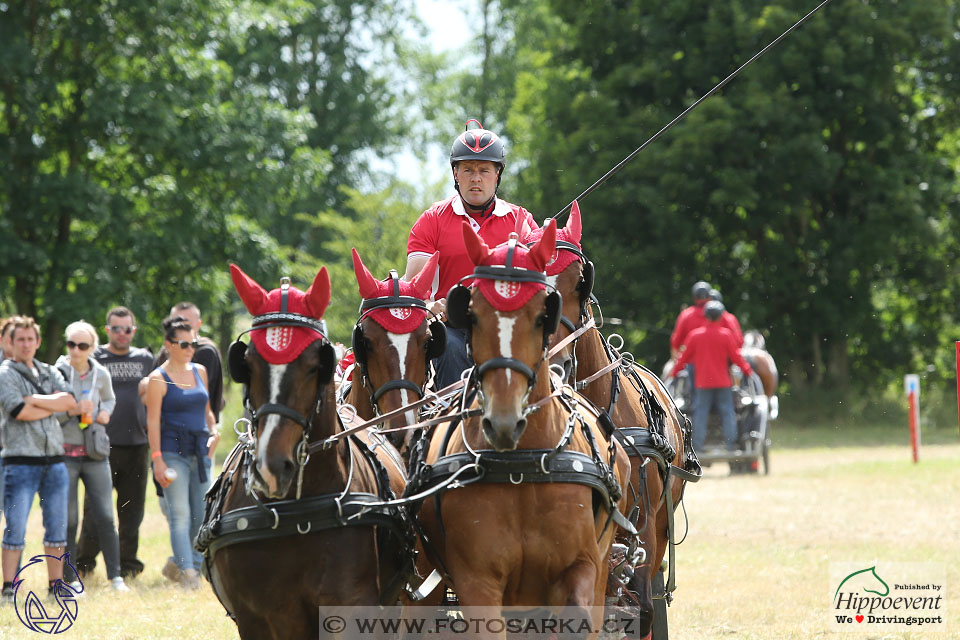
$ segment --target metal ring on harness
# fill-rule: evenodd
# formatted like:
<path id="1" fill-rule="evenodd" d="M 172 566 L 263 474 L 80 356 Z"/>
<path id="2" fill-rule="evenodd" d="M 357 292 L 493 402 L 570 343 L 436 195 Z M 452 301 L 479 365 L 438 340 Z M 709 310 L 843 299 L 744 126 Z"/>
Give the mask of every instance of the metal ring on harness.
<path id="1" fill-rule="evenodd" d="M 550 472 L 546 467 L 546 460 L 549 454 L 550 453 L 544 453 L 540 461 L 541 470 L 542 470 L 544 474 L 549 474 Z"/>
<path id="2" fill-rule="evenodd" d="M 518 481 L 514 481 L 513 476 L 514 474 L 511 472 L 509 475 L 509 480 L 511 484 L 518 485 L 522 484 L 523 480 L 523 473 L 520 474 L 520 478 Z"/>
<path id="3" fill-rule="evenodd" d="M 353 421 L 357 416 L 357 411 L 355 407 L 351 404 L 345 403 L 338 408 L 338 414 L 343 421 L 348 423 Z M 349 418 L 344 415 L 344 410 L 349 414 Z"/>
<path id="4" fill-rule="evenodd" d="M 275 521 L 274 522 L 273 526 L 271 528 L 272 530 L 276 530 L 279 526 L 280 521 L 278 512 L 273 508 L 269 509 L 269 510 L 274 516 Z"/>
<path id="5" fill-rule="evenodd" d="M 624 340 L 621 334 L 613 333 L 608 336 L 607 341 L 608 346 L 617 351 L 621 350 L 624 345 Z M 614 339 L 619 340 L 619 346 L 614 346 Z"/>
<path id="6" fill-rule="evenodd" d="M 306 530 L 301 530 L 301 526 L 299 522 L 296 525 L 297 530 L 299 534 L 303 535 L 308 534 L 310 530 L 312 525 L 312 522 L 308 521 L 307 524 Z"/>

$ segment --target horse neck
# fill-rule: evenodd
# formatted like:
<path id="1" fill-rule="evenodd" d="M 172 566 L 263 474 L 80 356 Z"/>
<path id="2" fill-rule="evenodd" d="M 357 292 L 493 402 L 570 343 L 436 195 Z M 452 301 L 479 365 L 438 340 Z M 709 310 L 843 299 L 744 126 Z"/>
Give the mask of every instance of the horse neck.
<path id="1" fill-rule="evenodd" d="M 371 393 L 368 387 L 366 378 L 360 371 L 359 367 L 355 367 L 350 390 L 348 395 L 347 402 L 355 408 L 358 416 L 364 420 L 369 420 L 375 417 L 376 412 L 371 400 Z"/>
<path id="2" fill-rule="evenodd" d="M 577 362 L 576 377 L 581 380 L 599 371 L 611 362 L 604 346 L 603 338 L 598 329 L 594 328 L 586 332 L 578 338 L 575 346 Z M 605 409 L 609 406 L 611 396 L 612 376 L 618 374 L 616 370 L 606 373 L 583 389 L 581 393 L 593 402 L 598 407 Z"/>

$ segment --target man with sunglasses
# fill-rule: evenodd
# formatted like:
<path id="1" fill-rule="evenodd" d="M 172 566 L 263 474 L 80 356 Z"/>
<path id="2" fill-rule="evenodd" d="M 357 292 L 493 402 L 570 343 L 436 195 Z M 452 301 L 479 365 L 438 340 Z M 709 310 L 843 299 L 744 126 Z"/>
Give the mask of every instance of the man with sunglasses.
<path id="1" fill-rule="evenodd" d="M 110 463 L 113 487 L 117 494 L 118 533 L 119 537 L 121 577 L 133 578 L 143 571 L 144 565 L 138 558 L 139 531 L 143 518 L 148 473 L 149 449 L 146 431 L 146 411 L 138 392 L 138 384 L 153 370 L 153 356 L 148 350 L 131 346 L 137 331 L 135 317 L 131 310 L 121 305 L 108 310 L 105 327 L 108 343 L 97 348 L 93 357 L 110 372 L 117 404 L 106 428 L 111 442 Z M 89 502 L 85 500 L 83 522 L 77 545 L 76 568 L 82 575 L 94 569 L 101 545 L 94 526 L 95 518 L 88 511 Z"/>

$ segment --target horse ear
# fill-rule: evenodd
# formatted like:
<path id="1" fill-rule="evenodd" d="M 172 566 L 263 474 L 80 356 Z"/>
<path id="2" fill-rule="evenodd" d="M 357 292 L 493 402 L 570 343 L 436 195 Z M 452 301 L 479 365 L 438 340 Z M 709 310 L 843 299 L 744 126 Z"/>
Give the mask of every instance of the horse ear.
<path id="1" fill-rule="evenodd" d="M 379 296 L 379 289 L 378 282 L 363 263 L 356 249 L 353 247 L 352 252 L 354 269 L 360 294 L 363 299 L 367 299 L 374 298 Z"/>
<path id="2" fill-rule="evenodd" d="M 331 295 L 330 279 L 326 267 L 322 267 L 315 278 L 310 288 L 306 291 L 305 296 L 306 304 L 312 318 L 321 319 L 329 303 Z"/>
<path id="3" fill-rule="evenodd" d="M 465 222 L 462 225 L 462 234 L 468 255 L 475 266 L 483 264 L 490 254 L 490 250 L 488 246 L 480 236 Z"/>
<path id="4" fill-rule="evenodd" d="M 540 240 L 536 242 L 530 250 L 529 256 L 538 270 L 542 271 L 553 256 L 556 248 L 556 219 L 550 219 L 545 226 L 543 235 Z"/>
<path id="5" fill-rule="evenodd" d="M 580 246 L 582 234 L 582 224 L 580 211 L 578 202 L 574 199 L 567 222 L 564 228 L 568 240 Z"/>
<path id="6" fill-rule="evenodd" d="M 267 301 L 267 294 L 262 287 L 246 274 L 235 264 L 231 263 L 230 267 L 231 275 L 235 288 L 248 311 L 255 316 L 260 314 Z"/>
<path id="7" fill-rule="evenodd" d="M 430 296 L 439 260 L 439 252 L 435 252 L 429 259 L 417 275 L 413 277 L 410 283 L 414 290 L 416 296 L 422 299 L 426 299 Z"/>

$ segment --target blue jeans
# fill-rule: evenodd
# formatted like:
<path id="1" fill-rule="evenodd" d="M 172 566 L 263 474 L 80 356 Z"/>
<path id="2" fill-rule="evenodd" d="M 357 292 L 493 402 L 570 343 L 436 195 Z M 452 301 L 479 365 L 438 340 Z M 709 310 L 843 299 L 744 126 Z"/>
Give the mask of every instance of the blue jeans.
<path id="1" fill-rule="evenodd" d="M 99 540 L 103 554 L 108 578 L 113 578 L 121 575 L 119 542 L 117 530 L 114 524 L 112 498 L 113 489 L 111 468 L 108 459 L 96 461 L 86 457 L 68 457 L 66 463 L 69 476 L 69 497 L 67 519 L 67 550 L 70 554 L 71 562 L 76 562 L 77 544 L 76 540 L 79 516 L 78 511 L 78 481 L 82 479 L 85 490 L 85 518 L 91 519 Z M 64 579 L 69 582 L 77 578 L 72 575 L 67 575 L 66 565 Z M 89 527 L 92 523 L 84 523 Z"/>
<path id="2" fill-rule="evenodd" d="M 66 545 L 67 532 L 68 474 L 65 463 L 61 462 L 52 464 L 37 465 L 12 464 L 8 462 L 3 465 L 4 483 L 4 499 L 6 522 L 2 542 L 2 549 L 21 550 L 25 547 L 25 539 L 28 516 L 35 496 L 39 493 L 43 524 L 45 532 L 43 545 L 47 547 L 62 547 Z"/>
<path id="3" fill-rule="evenodd" d="M 446 325 L 446 346 L 443 354 L 432 361 L 435 371 L 435 385 L 437 390 L 459 381 L 463 371 L 475 366 L 472 358 L 467 354 L 466 343 L 466 330 L 456 328 Z"/>
<path id="4" fill-rule="evenodd" d="M 727 449 L 735 449 L 737 442 L 737 429 L 732 389 L 728 387 L 722 388 L 695 388 L 693 402 L 693 442 L 694 450 L 703 450 L 707 433 L 707 421 L 712 407 L 716 407 L 722 421 L 724 438 Z"/>
<path id="5" fill-rule="evenodd" d="M 202 566 L 202 555 L 193 549 L 193 542 L 198 532 L 204 516 L 204 495 L 211 482 L 211 459 L 206 455 L 198 462 L 197 455 L 183 456 L 163 450 L 162 456 L 166 465 L 176 471 L 178 475 L 164 491 L 164 499 L 166 503 L 173 556 L 178 567 L 182 570 L 193 569 L 200 570 Z M 207 480 L 201 483 L 199 477 L 199 464 L 205 464 Z"/>

